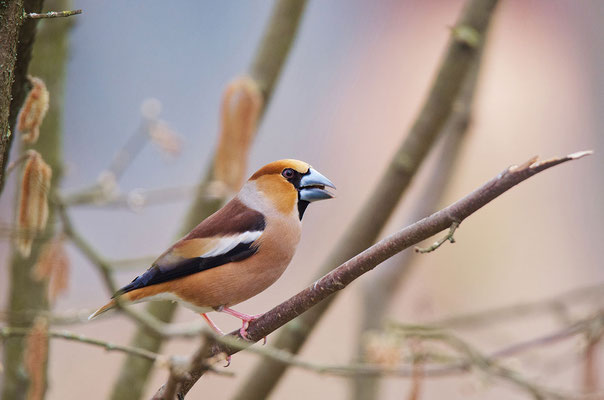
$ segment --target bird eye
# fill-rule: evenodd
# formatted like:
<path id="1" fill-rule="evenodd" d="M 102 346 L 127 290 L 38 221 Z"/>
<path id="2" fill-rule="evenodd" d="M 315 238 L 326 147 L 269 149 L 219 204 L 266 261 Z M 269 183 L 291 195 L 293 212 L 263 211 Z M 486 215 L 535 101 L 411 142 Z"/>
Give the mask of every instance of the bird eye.
<path id="1" fill-rule="evenodd" d="M 290 179 L 294 177 L 294 170 L 290 168 L 288 168 L 283 170 L 282 175 L 283 176 L 287 179 Z"/>

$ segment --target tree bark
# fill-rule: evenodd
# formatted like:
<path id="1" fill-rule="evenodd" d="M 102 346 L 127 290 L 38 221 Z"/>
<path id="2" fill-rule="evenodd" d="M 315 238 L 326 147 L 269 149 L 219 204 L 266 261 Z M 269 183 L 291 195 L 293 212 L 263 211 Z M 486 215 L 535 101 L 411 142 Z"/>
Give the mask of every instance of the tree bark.
<path id="1" fill-rule="evenodd" d="M 10 0 L 6 2 L 0 2 L 0 28 L 0 195 L 4 189 L 5 174 L 12 142 L 15 135 L 15 123 L 20 108 L 29 89 L 29 85 L 26 78 L 38 21 L 23 19 L 24 12 L 40 12 L 44 0 Z"/>
<path id="2" fill-rule="evenodd" d="M 62 162 L 62 128 L 63 98 L 66 66 L 68 58 L 68 36 L 71 24 L 67 18 L 41 21 L 40 36 L 33 52 L 33 61 L 30 68 L 31 74 L 43 78 L 50 93 L 50 107 L 42 124 L 38 142 L 30 147 L 38 151 L 53 170 L 51 191 L 56 188 L 61 178 Z M 15 327 L 30 328 L 36 315 L 32 310 L 48 311 L 47 291 L 44 283 L 32 279 L 32 272 L 42 247 L 54 232 L 54 211 L 51 204 L 47 227 L 34 242 L 30 256 L 24 259 L 13 247 L 10 264 L 9 325 Z M 2 399 L 25 399 L 30 380 L 24 373 L 22 364 L 25 342 L 23 337 L 10 337 L 4 342 L 4 376 L 2 392 Z M 68 9 L 71 4 L 71 0 L 48 0 L 46 4 L 54 9 Z M 26 70 L 31 54 L 24 55 L 20 54 L 18 58 L 23 62 Z M 29 48 L 33 42 L 34 24 L 31 34 Z M 23 95 L 20 102 L 27 92 L 22 87 Z M 23 80 L 27 75 L 23 73 Z"/>
<path id="3" fill-rule="evenodd" d="M 14 0 L 0 3 L 0 49 L 0 194 L 3 187 L 5 171 L 11 142 L 13 134 L 9 122 L 10 111 L 10 106 L 12 98 L 11 93 L 14 80 L 15 67 L 17 59 L 17 46 L 19 34 L 23 20 L 23 0 Z"/>

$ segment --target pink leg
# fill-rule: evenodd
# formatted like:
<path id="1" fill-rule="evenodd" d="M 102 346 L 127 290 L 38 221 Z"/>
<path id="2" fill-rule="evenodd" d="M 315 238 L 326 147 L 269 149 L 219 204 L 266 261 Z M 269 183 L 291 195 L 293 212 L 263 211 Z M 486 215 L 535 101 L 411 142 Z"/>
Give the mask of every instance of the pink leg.
<path id="1" fill-rule="evenodd" d="M 223 331 L 204 313 L 199 314 L 201 315 L 212 329 L 220 335 L 224 335 Z M 227 356 L 226 361 L 228 363 L 224 366 L 227 367 L 230 365 L 231 360 L 231 356 Z"/>
<path id="2" fill-rule="evenodd" d="M 199 315 L 201 315 L 212 329 L 217 333 L 221 335 L 224 335 L 224 332 L 208 317 L 206 313 L 203 313 Z"/>
<path id="3" fill-rule="evenodd" d="M 242 328 L 240 328 L 240 333 L 243 338 L 247 339 L 247 328 L 249 327 L 249 323 L 254 320 L 260 317 L 263 314 L 253 315 L 248 315 L 234 310 L 228 307 L 223 307 L 216 310 L 220 312 L 224 312 L 237 318 L 242 321 Z M 266 344 L 266 337 L 264 337 L 264 344 Z"/>

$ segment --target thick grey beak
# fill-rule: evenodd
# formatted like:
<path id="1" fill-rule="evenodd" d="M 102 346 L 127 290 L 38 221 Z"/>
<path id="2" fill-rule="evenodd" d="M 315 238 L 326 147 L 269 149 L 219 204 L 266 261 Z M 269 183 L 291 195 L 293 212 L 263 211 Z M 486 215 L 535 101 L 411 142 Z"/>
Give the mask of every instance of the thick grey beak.
<path id="1" fill-rule="evenodd" d="M 300 182 L 300 187 L 299 191 L 300 195 L 300 199 L 310 202 L 326 199 L 329 199 L 335 196 L 324 188 L 326 187 L 335 188 L 334 184 L 330 180 L 314 169 L 310 168 L 307 174 L 303 175 Z"/>

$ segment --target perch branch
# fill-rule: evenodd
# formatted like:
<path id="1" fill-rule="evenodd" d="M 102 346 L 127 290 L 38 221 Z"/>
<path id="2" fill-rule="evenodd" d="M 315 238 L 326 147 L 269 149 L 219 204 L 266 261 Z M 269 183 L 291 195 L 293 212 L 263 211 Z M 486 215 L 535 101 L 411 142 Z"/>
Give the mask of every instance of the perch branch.
<path id="1" fill-rule="evenodd" d="M 460 222 L 497 197 L 521 182 L 542 171 L 564 162 L 577 159 L 592 153 L 590 152 L 579 152 L 563 157 L 538 162 L 536 157 L 519 166 L 511 166 L 479 188 L 457 202 L 387 237 L 339 266 L 310 286 L 264 314 L 250 324 L 247 333 L 250 343 L 256 342 L 311 308 L 344 288 L 353 281 L 387 259 L 407 248 L 447 228 L 455 221 Z M 198 379 L 205 373 L 205 366 L 197 365 L 189 371 L 190 377 L 181 383 L 179 394 L 184 396 Z M 206 353 L 209 357 L 219 353 L 234 354 L 240 349 L 220 344 L 207 346 Z M 230 334 L 240 337 L 238 329 Z"/>

